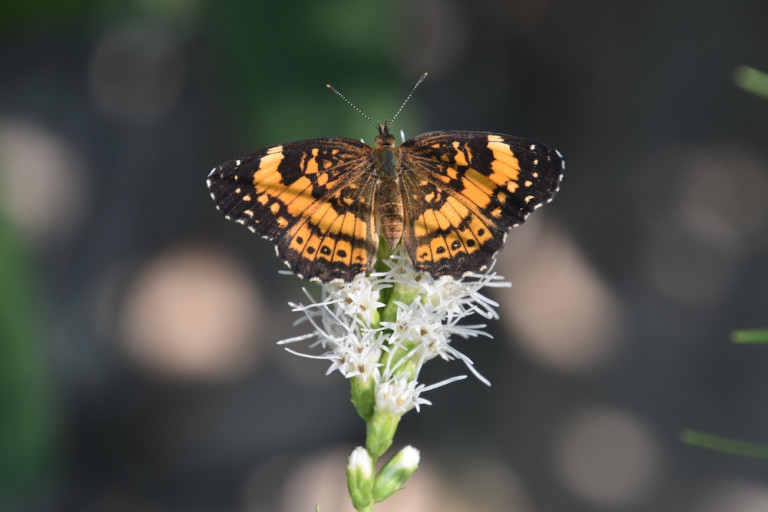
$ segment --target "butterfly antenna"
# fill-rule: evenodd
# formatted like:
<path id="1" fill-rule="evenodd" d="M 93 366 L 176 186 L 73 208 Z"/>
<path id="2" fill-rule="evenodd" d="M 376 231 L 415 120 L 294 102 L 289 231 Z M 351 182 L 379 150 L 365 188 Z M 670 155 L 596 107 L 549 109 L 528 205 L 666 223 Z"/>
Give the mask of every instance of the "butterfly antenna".
<path id="1" fill-rule="evenodd" d="M 408 95 L 400 107 L 392 118 L 389 124 L 392 125 L 403 109 L 404 107 L 420 84 L 427 78 L 428 74 L 426 71 L 417 81 Z"/>
<path id="2" fill-rule="evenodd" d="M 329 89 L 341 98 L 356 111 L 372 124 L 375 126 L 379 126 L 358 107 L 348 99 L 341 93 L 330 84 L 326 84 L 326 87 Z"/>

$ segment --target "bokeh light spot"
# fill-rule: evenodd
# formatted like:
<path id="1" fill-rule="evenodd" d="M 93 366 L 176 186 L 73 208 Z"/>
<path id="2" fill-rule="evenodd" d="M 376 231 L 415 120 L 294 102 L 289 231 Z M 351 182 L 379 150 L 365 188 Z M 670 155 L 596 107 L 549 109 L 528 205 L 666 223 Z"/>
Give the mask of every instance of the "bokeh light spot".
<path id="1" fill-rule="evenodd" d="M 647 238 L 643 247 L 642 269 L 651 284 L 668 299 L 683 305 L 703 308 L 727 299 L 736 279 L 741 264 L 750 253 L 765 248 L 768 238 L 768 169 L 761 158 L 740 145 L 721 145 L 699 149 L 671 148 L 665 152 L 656 151 L 632 173 L 636 180 L 634 199 L 637 217 L 647 228 Z"/>
<path id="2" fill-rule="evenodd" d="M 581 412 L 561 426 L 554 443 L 554 468 L 565 486 L 585 500 L 605 507 L 625 507 L 636 503 L 652 491 L 662 466 L 661 453 L 654 435 L 637 419 L 621 412 L 604 409 L 596 409 Z"/>
<path id="3" fill-rule="evenodd" d="M 88 194 L 83 160 L 76 150 L 64 140 L 44 127 L 28 120 L 2 117 L 0 121 L 0 207 L 13 224 L 32 242 L 42 242 L 58 239 L 70 233 L 76 227 L 84 212 Z"/>
<path id="4" fill-rule="evenodd" d="M 763 512 L 768 510 L 768 487 L 744 481 L 729 481 L 727 482 L 719 482 L 703 489 L 696 505 L 690 509 L 702 512 Z"/>
<path id="5" fill-rule="evenodd" d="M 768 220 L 768 168 L 744 148 L 721 147 L 710 151 L 696 152 L 687 158 L 682 169 L 679 222 L 688 232 L 713 245 L 743 243 L 750 237 L 766 229 Z"/>
<path id="6" fill-rule="evenodd" d="M 603 362 L 616 344 L 621 326 L 621 309 L 617 299 L 573 243 L 564 233 L 544 223 L 538 215 L 510 234 L 510 242 L 500 256 L 497 270 L 513 282 L 513 287 L 500 292 L 501 316 L 515 335 L 510 338 L 542 363 L 558 368 L 577 371 L 590 369 Z"/>
<path id="7" fill-rule="evenodd" d="M 121 315 L 122 336 L 128 351 L 141 366 L 166 376 L 175 377 L 213 379 L 230 377 L 253 365 L 258 358 L 258 328 L 262 320 L 262 301 L 254 287 L 248 274 L 238 262 L 222 254 L 202 249 L 177 249 L 159 256 L 139 270 L 126 296 Z"/>

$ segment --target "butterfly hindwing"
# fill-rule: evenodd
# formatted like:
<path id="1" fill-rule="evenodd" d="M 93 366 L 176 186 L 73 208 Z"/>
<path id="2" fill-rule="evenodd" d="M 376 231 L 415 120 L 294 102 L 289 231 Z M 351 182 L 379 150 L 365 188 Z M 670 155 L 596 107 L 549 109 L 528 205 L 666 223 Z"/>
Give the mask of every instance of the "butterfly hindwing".
<path id="1" fill-rule="evenodd" d="M 373 229 L 372 212 L 375 187 L 372 148 L 361 142 L 344 138 L 323 138 L 296 142 L 272 147 L 231 160 L 213 169 L 209 175 L 208 186 L 217 206 L 227 218 L 244 225 L 253 232 L 275 242 L 279 256 L 299 275 L 324 281 L 335 279 L 350 280 L 355 274 L 368 270 L 373 264 L 378 238 Z"/>

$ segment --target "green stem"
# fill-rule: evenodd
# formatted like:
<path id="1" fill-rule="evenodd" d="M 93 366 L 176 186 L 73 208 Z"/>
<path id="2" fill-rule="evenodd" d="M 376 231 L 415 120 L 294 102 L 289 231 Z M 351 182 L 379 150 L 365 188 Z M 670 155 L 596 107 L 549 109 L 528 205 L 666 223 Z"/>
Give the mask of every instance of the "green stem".
<path id="1" fill-rule="evenodd" d="M 389 245 L 389 243 L 380 235 L 376 259 L 374 266 L 374 271 L 379 272 L 385 272 L 389 270 L 389 267 L 383 262 L 391 257 L 393 250 Z M 380 300 L 386 304 L 390 302 L 392 292 L 392 288 L 386 288 L 382 290 Z"/>

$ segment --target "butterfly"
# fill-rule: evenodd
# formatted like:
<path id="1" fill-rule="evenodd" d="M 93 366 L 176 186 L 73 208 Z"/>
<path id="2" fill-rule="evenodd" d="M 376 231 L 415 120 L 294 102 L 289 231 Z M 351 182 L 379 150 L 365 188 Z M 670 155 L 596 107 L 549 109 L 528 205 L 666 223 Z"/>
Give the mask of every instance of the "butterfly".
<path id="1" fill-rule="evenodd" d="M 231 160 L 212 169 L 206 182 L 217 208 L 228 218 L 276 244 L 277 255 L 300 277 L 323 282 L 352 280 L 356 275 L 372 270 L 379 243 L 403 244 L 414 267 L 435 276 L 459 276 L 485 270 L 503 245 L 508 231 L 523 222 L 533 210 L 550 201 L 558 190 L 565 165 L 560 152 L 545 145 L 515 136 L 479 131 L 438 131 L 421 134 L 397 146 L 386 123 L 378 123 L 374 147 L 353 139 L 334 137 L 305 140 L 273 146 Z"/>

